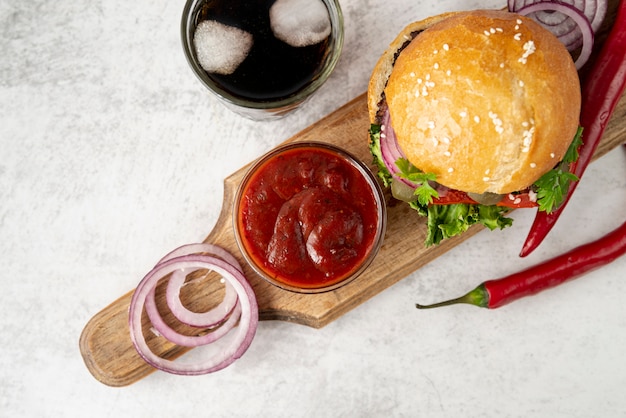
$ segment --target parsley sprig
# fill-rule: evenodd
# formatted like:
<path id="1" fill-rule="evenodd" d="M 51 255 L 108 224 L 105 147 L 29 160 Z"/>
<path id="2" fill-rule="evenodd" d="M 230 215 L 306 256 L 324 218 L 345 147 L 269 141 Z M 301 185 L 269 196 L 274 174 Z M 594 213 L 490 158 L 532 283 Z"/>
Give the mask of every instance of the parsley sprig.
<path id="1" fill-rule="evenodd" d="M 418 169 L 405 158 L 401 158 L 395 162 L 400 171 L 400 177 L 404 178 L 418 185 L 414 193 L 417 197 L 418 202 L 422 205 L 425 206 L 432 203 L 433 199 L 439 197 L 437 191 L 430 185 L 430 181 L 436 181 L 436 175 L 433 173 L 425 173 Z"/>
<path id="2" fill-rule="evenodd" d="M 534 183 L 537 194 L 537 202 L 539 205 L 539 210 L 549 213 L 553 211 L 562 203 L 566 196 L 571 182 L 579 180 L 578 177 L 569 171 L 570 164 L 576 161 L 579 157 L 578 150 L 582 142 L 582 128 L 579 128 L 562 161 L 553 169 L 547 172 Z"/>

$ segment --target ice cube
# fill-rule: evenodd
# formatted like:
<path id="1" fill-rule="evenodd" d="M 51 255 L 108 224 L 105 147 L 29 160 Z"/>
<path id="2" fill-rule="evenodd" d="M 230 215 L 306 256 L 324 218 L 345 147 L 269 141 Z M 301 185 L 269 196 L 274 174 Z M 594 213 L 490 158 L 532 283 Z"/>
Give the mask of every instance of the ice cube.
<path id="1" fill-rule="evenodd" d="M 253 44 L 253 38 L 251 34 L 241 29 L 223 24 L 219 22 L 210 20 L 206 20 L 199 23 L 196 28 L 194 35 L 194 44 L 198 60 L 204 70 L 210 73 L 226 75 L 233 73 L 237 68 L 246 58 Z"/>
<path id="2" fill-rule="evenodd" d="M 288 44 L 294 47 L 300 47 L 317 44 L 329 36 L 331 29 L 331 24 L 328 10 L 321 0 L 277 0 L 270 9 L 270 24 L 275 37 Z"/>

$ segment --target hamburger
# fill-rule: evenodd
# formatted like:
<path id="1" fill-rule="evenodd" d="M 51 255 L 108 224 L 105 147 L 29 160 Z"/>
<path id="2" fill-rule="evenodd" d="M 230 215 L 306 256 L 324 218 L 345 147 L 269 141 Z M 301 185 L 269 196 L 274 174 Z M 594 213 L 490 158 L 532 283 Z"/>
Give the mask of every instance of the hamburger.
<path id="1" fill-rule="evenodd" d="M 513 208 L 533 207 L 550 212 L 558 205 L 570 182 L 577 179 L 567 169 L 577 157 L 576 151 L 581 139 L 579 121 L 581 98 L 579 77 L 571 55 L 555 36 L 530 18 L 504 11 L 477 10 L 443 14 L 410 24 L 396 37 L 375 65 L 369 82 L 367 95 L 370 124 L 370 149 L 384 185 L 390 187 L 394 198 L 405 201 L 429 220 L 426 245 L 436 244 L 444 239 L 461 233 L 477 222 L 492 229 L 508 227 L 513 221 L 505 215 Z"/>

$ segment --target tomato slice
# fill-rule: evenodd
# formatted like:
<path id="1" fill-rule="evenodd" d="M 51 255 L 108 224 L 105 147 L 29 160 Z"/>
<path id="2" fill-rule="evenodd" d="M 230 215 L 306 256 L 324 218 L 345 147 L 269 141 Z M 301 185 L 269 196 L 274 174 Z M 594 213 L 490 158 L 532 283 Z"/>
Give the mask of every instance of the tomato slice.
<path id="1" fill-rule="evenodd" d="M 512 208 L 531 208 L 539 206 L 537 205 L 536 198 L 532 198 L 533 193 L 529 189 L 513 194 L 513 193 L 503 196 L 502 200 L 495 205 L 502 206 Z M 469 204 L 477 204 L 479 203 L 469 197 L 466 192 L 447 188 L 443 190 L 438 190 L 439 193 L 439 197 L 433 200 L 432 204 L 439 205 L 460 204 L 458 203 Z"/>

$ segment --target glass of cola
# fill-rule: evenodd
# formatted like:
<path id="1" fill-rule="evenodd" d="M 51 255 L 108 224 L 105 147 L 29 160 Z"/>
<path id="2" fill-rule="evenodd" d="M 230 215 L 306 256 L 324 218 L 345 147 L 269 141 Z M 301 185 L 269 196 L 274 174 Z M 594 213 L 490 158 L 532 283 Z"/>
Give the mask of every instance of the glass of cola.
<path id="1" fill-rule="evenodd" d="M 205 87 L 215 94 L 232 110 L 246 117 L 256 120 L 276 119 L 295 109 L 312 95 L 327 79 L 337 64 L 343 45 L 343 17 L 338 0 L 187 0 L 182 16 L 181 33 L 185 55 L 193 71 Z"/>

